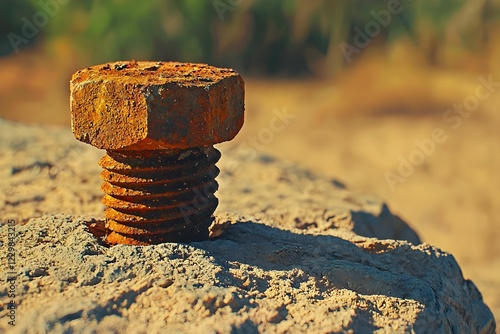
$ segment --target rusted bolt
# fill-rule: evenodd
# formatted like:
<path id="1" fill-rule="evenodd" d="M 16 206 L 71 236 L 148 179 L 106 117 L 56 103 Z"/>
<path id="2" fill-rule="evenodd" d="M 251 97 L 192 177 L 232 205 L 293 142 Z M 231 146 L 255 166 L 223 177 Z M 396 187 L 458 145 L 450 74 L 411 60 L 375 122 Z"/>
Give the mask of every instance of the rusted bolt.
<path id="1" fill-rule="evenodd" d="M 92 67 L 76 72 L 70 81 L 71 99 L 72 131 L 77 139 L 108 152 L 98 163 L 104 168 L 102 173 L 106 223 L 106 227 L 110 230 L 105 239 L 110 244 L 146 245 L 172 241 L 194 241 L 208 238 L 208 228 L 213 220 L 212 215 L 218 203 L 214 194 L 218 187 L 215 177 L 220 173 L 215 165 L 221 154 L 212 145 L 233 139 L 242 126 L 244 117 L 244 84 L 242 79 L 234 70 L 214 67 L 203 64 L 168 62 L 132 62 L 111 63 Z"/>

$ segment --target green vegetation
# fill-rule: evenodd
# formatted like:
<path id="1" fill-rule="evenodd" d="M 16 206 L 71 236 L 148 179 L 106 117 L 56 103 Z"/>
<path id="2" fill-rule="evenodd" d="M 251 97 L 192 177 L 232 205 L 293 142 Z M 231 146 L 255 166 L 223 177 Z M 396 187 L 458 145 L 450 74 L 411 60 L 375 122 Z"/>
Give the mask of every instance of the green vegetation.
<path id="1" fill-rule="evenodd" d="M 208 62 L 215 65 L 235 67 L 242 71 L 265 74 L 307 74 L 313 71 L 336 72 L 347 64 L 341 46 L 342 42 L 355 46 L 356 27 L 364 31 L 367 23 L 376 20 L 374 15 L 396 3 L 401 9 L 400 13 L 391 16 L 388 24 L 381 27 L 380 32 L 370 37 L 370 45 L 384 46 L 404 36 L 409 37 L 417 45 L 422 44 L 422 52 L 432 52 L 426 49 L 429 39 L 433 39 L 433 45 L 445 45 L 450 35 L 457 36 L 462 48 L 480 48 L 487 32 L 488 24 L 500 20 L 500 0 L 401 0 L 399 3 L 395 0 L 246 0 L 79 0 L 61 4 L 57 14 L 50 18 L 49 23 L 41 29 L 38 39 L 67 38 L 93 62 L 101 62 L 123 59 L 166 59 Z M 0 7 L 0 31 L 3 36 L 0 53 L 5 54 L 8 47 L 7 32 L 19 32 L 23 23 L 21 17 L 31 18 L 36 11 L 44 9 L 40 4 L 56 0 L 2 0 Z"/>

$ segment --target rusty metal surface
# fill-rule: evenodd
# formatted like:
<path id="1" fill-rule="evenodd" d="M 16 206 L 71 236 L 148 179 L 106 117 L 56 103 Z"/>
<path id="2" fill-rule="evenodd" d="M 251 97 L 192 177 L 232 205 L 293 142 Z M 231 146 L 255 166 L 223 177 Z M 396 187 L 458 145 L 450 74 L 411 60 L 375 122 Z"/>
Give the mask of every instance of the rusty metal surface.
<path id="1" fill-rule="evenodd" d="M 110 63 L 92 67 L 76 72 L 70 81 L 71 100 L 72 130 L 77 139 L 102 149 L 112 150 L 121 149 L 147 150 L 164 149 L 179 149 L 211 145 L 232 139 L 242 127 L 244 116 L 244 82 L 234 70 L 214 67 L 204 64 L 168 62 L 131 62 Z"/>
<path id="2" fill-rule="evenodd" d="M 153 240 L 157 243 L 162 241 L 175 241 L 192 239 L 194 229 L 200 234 L 204 229 L 208 234 L 208 227 L 211 222 L 211 216 L 219 203 L 214 194 L 219 187 L 215 179 L 219 172 L 215 164 L 220 157 L 220 152 L 213 147 L 184 150 L 173 154 L 169 151 L 149 151 L 142 157 L 138 151 L 110 151 L 99 163 L 104 169 L 101 176 L 104 182 L 102 188 L 105 194 L 102 201 L 105 205 L 106 227 L 112 231 L 112 236 L 107 238 L 108 242 L 114 243 L 118 237 L 124 242 L 136 244 Z"/>
<path id="3" fill-rule="evenodd" d="M 98 163 L 103 167 L 101 178 L 104 182 L 101 188 L 105 194 L 102 201 L 105 206 L 106 226 L 109 231 L 105 240 L 110 244 L 122 244 L 145 245 L 171 241 L 192 241 L 206 239 L 218 201 L 214 194 L 219 189 L 215 177 L 220 173 L 215 164 L 220 159 L 220 152 L 211 145 L 232 139 L 239 132 L 244 120 L 244 84 L 242 78 L 233 70 L 200 64 L 169 62 L 142 62 L 131 61 L 110 63 L 87 68 L 74 74 L 70 83 L 70 98 L 72 130 L 77 139 L 107 151 L 107 155 Z"/>

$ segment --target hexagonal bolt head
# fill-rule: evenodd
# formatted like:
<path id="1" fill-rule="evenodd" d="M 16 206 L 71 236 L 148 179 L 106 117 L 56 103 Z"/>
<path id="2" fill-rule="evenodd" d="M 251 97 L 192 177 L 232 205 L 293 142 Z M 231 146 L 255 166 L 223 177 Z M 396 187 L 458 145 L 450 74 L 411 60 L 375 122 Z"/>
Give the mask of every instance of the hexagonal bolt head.
<path id="1" fill-rule="evenodd" d="M 110 63 L 81 70 L 74 74 L 70 83 L 71 99 L 72 130 L 77 139 L 101 149 L 106 149 L 108 154 L 100 163 L 105 170 L 101 176 L 104 181 L 103 190 L 106 194 L 103 201 L 108 207 L 106 211 L 106 225 L 111 231 L 107 237 L 107 242 L 143 245 L 172 241 L 189 241 L 207 238 L 210 218 L 217 204 L 214 194 L 218 186 L 214 179 L 218 171 L 215 166 L 218 152 L 211 147 L 217 143 L 230 140 L 239 132 L 244 120 L 244 84 L 242 78 L 233 70 L 213 67 L 209 65 L 172 62 L 131 62 Z M 208 189 L 200 201 L 198 187 Z M 192 207 L 194 203 L 201 203 L 187 210 L 178 207 Z M 190 212 L 189 217 L 181 216 L 182 212 Z M 162 161 L 170 165 L 163 167 Z"/>
<path id="2" fill-rule="evenodd" d="M 72 131 L 77 139 L 101 149 L 111 150 L 124 149 L 142 150 L 163 149 L 175 149 L 206 146 L 230 140 L 238 133 L 243 124 L 244 116 L 244 84 L 242 78 L 234 70 L 198 64 L 171 62 L 116 62 L 88 68 L 77 72 L 73 76 L 70 84 L 71 96 Z"/>

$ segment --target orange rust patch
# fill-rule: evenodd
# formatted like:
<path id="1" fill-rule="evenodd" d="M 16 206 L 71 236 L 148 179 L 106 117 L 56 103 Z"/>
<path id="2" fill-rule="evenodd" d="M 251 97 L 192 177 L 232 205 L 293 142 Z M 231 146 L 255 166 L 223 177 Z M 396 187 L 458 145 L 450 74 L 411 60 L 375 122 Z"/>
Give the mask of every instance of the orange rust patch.
<path id="1" fill-rule="evenodd" d="M 209 235 L 209 227 L 214 220 L 212 215 L 218 204 L 215 194 L 218 188 L 215 178 L 220 172 L 215 165 L 221 154 L 211 145 L 232 139 L 240 131 L 244 118 L 244 82 L 234 70 L 214 67 L 202 64 L 167 62 L 140 62 L 132 61 L 111 63 L 87 68 L 74 74 L 70 83 L 71 99 L 72 130 L 77 139 L 107 151 L 107 155 L 98 163 L 104 168 L 101 178 L 104 182 L 101 188 L 105 194 L 102 201 L 107 207 L 105 211 L 107 232 L 106 242 L 110 244 L 121 244 L 146 245 L 172 241 L 189 241 L 206 240 Z"/>
<path id="2" fill-rule="evenodd" d="M 240 76 L 232 69 L 218 68 L 203 64 L 168 62 L 118 62 L 95 66 L 76 72 L 70 81 L 71 99 L 72 129 L 77 139 L 102 149 L 132 149 L 137 150 L 180 149 L 211 145 L 232 139 L 239 131 L 242 126 L 244 117 L 244 83 Z"/>
<path id="3" fill-rule="evenodd" d="M 182 150 L 173 154 L 169 151 L 148 151 L 142 156 L 138 151 L 110 151 L 99 163 L 104 169 L 102 176 L 104 181 L 102 188 L 105 194 L 102 201 L 105 205 L 106 227 L 113 232 L 108 242 L 128 242 L 132 240 L 148 243 L 150 238 L 156 242 L 160 240 L 173 241 L 190 240 L 193 235 L 205 233 L 208 238 L 208 228 L 213 220 L 211 216 L 216 208 L 218 201 L 214 194 L 218 187 L 215 177 L 220 173 L 215 164 L 220 157 L 220 152 L 212 147 Z"/>

